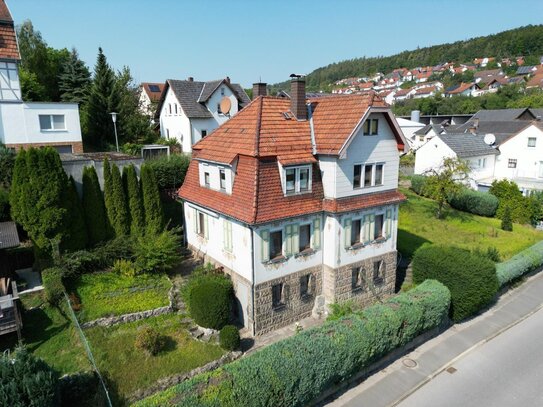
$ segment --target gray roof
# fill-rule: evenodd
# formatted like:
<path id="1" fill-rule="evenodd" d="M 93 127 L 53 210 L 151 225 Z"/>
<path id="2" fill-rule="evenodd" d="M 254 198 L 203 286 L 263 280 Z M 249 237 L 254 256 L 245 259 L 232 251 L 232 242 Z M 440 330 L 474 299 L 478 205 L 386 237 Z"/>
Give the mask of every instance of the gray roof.
<path id="1" fill-rule="evenodd" d="M 535 66 L 522 66 L 518 68 L 516 72 L 517 75 L 521 75 L 530 74 L 532 71 L 534 67 Z"/>
<path id="2" fill-rule="evenodd" d="M 470 133 L 466 133 L 454 134 L 449 133 L 447 134 L 443 134 L 438 136 L 441 140 L 455 152 L 459 158 L 466 158 L 478 156 L 491 155 L 491 154 L 495 155 L 499 154 L 498 150 L 485 143 L 482 135 L 474 135 Z"/>
<path id="3" fill-rule="evenodd" d="M 484 136 L 486 134 L 494 134 L 496 138 L 496 145 L 500 145 L 511 137 L 515 135 L 531 124 L 531 121 L 519 120 L 513 121 L 479 121 L 479 123 L 476 130 L 477 134 Z M 467 123 L 457 126 L 453 129 L 448 129 L 449 132 L 461 133 L 468 132 L 474 125 L 474 121 L 468 121 Z"/>
<path id="4" fill-rule="evenodd" d="M 4 249 L 11 248 L 19 246 L 20 243 L 16 225 L 15 222 L 0 222 L 0 249 Z"/>
<path id="5" fill-rule="evenodd" d="M 190 118 L 209 118 L 213 117 L 211 113 L 204 104 L 218 87 L 223 83 L 231 89 L 238 99 L 241 109 L 251 102 L 248 96 L 239 84 L 227 83 L 225 79 L 205 82 L 182 80 L 167 80 L 165 89 L 162 95 L 157 108 L 157 115 L 159 115 L 163 103 L 167 88 L 170 87 L 178 100 L 185 114 Z"/>
<path id="6" fill-rule="evenodd" d="M 445 130 L 443 126 L 442 125 L 434 124 L 427 124 L 427 125 L 418 130 L 413 134 L 418 135 L 427 135 L 432 128 L 436 134 L 439 134 Z"/>
<path id="7" fill-rule="evenodd" d="M 481 121 L 508 121 L 517 120 L 527 109 L 531 114 L 530 109 L 524 108 L 518 108 L 516 109 L 503 109 L 485 110 L 481 110 L 474 114 L 472 118 L 474 119 L 478 119 Z M 529 117 L 529 119 L 535 118 L 535 114 L 534 117 Z"/>

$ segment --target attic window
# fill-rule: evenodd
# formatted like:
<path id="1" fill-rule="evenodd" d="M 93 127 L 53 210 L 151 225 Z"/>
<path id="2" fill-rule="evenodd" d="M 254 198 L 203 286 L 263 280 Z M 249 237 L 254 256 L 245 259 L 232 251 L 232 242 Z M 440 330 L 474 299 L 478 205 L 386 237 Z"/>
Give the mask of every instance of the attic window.
<path id="1" fill-rule="evenodd" d="M 378 135 L 378 126 L 379 120 L 377 119 L 368 119 L 364 122 L 363 131 L 363 135 Z"/>
<path id="2" fill-rule="evenodd" d="M 225 95 L 225 91 L 224 87 L 221 87 L 220 92 L 222 97 L 223 96 Z"/>
<path id="3" fill-rule="evenodd" d="M 285 194 L 293 194 L 309 192 L 311 189 L 311 166 L 305 166 L 301 167 L 291 167 L 285 169 Z"/>

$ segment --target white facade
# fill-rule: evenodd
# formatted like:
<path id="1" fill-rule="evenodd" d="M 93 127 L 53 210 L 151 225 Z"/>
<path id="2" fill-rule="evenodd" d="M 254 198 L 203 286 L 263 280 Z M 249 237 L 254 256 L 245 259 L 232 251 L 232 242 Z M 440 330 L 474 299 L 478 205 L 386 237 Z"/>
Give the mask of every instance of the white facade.
<path id="1" fill-rule="evenodd" d="M 141 88 L 140 89 L 139 104 L 139 108 L 142 113 L 148 115 L 152 115 L 153 113 L 152 104 L 151 100 L 146 92 Z"/>
<path id="2" fill-rule="evenodd" d="M 419 130 L 426 126 L 425 124 L 418 122 L 397 117 L 396 119 L 405 137 L 409 143 L 411 148 L 415 148 L 419 147 L 415 145 L 415 137 L 414 133 Z"/>

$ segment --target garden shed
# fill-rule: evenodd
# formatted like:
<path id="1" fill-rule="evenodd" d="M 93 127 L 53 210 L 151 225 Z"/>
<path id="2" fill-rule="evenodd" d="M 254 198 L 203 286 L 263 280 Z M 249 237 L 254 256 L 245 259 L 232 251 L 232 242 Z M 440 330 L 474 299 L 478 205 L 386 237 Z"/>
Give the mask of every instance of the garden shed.
<path id="1" fill-rule="evenodd" d="M 0 335 L 13 332 L 17 332 L 20 340 L 22 326 L 20 312 L 18 305 L 18 293 L 16 284 L 14 280 L 14 273 L 13 266 L 6 251 L 11 248 L 18 247 L 20 243 L 16 225 L 15 222 L 1 222 L 0 225 Z"/>

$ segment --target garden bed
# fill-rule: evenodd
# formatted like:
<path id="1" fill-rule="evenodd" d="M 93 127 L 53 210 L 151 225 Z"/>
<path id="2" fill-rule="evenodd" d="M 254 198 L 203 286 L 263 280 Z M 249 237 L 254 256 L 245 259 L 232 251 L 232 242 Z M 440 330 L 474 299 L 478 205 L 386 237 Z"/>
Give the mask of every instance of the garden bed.
<path id="1" fill-rule="evenodd" d="M 74 292 L 76 298 L 72 297 L 72 303 L 76 302 L 74 309 L 80 323 L 91 321 L 103 317 L 115 316 L 169 306 L 169 291 L 172 285 L 166 274 L 144 274 L 131 277 L 111 272 L 98 272 L 79 276 L 68 288 L 68 292 Z"/>

